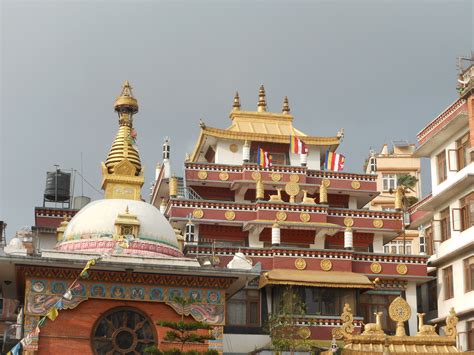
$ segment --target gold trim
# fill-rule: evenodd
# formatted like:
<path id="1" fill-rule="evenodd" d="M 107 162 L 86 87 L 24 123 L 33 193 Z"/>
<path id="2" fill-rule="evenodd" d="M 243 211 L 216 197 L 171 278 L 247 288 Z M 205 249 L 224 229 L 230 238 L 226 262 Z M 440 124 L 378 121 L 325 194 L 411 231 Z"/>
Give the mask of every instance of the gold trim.
<path id="1" fill-rule="evenodd" d="M 223 172 L 219 173 L 219 179 L 223 181 L 227 181 L 229 178 L 229 174 L 226 172 Z"/>
<path id="2" fill-rule="evenodd" d="M 284 211 L 280 211 L 276 213 L 276 219 L 279 221 L 285 221 L 287 219 L 287 215 Z"/>
<path id="3" fill-rule="evenodd" d="M 354 225 L 354 221 L 353 218 L 349 217 L 345 217 L 347 218 L 344 218 L 344 225 L 347 227 L 352 227 Z"/>
<path id="4" fill-rule="evenodd" d="M 323 178 L 321 184 L 326 187 L 326 188 L 330 186 L 331 182 L 329 179 L 324 178 L 324 180 Z"/>
<path id="5" fill-rule="evenodd" d="M 208 179 L 207 178 L 208 175 L 206 171 L 199 171 L 198 174 L 198 178 L 202 180 Z"/>
<path id="6" fill-rule="evenodd" d="M 311 218 L 310 214 L 306 213 L 305 214 L 304 212 L 300 214 L 300 220 L 305 223 L 310 221 L 311 219 Z"/>
<path id="7" fill-rule="evenodd" d="M 377 274 L 381 272 L 382 270 L 382 266 L 381 264 L 377 262 L 374 262 L 370 265 L 370 269 L 373 273 Z"/>
<path id="8" fill-rule="evenodd" d="M 373 226 L 376 228 L 382 228 L 384 224 L 382 220 L 380 219 L 377 219 L 373 220 Z"/>
<path id="9" fill-rule="evenodd" d="M 322 259 L 320 263 L 320 266 L 323 271 L 330 271 L 332 268 L 332 264 L 331 260 L 327 259 Z"/>
<path id="10" fill-rule="evenodd" d="M 294 263 L 296 269 L 301 270 L 307 269 L 306 268 L 307 265 L 305 260 L 301 258 L 297 258 Z"/>
<path id="11" fill-rule="evenodd" d="M 407 274 L 408 270 L 408 266 L 405 264 L 401 263 L 397 265 L 396 270 L 398 274 L 403 275 Z"/>
<path id="12" fill-rule="evenodd" d="M 289 180 L 290 178 L 291 183 L 292 182 L 298 183 L 300 179 L 300 176 L 296 174 L 291 174 Z"/>
<path id="13" fill-rule="evenodd" d="M 279 182 L 280 181 L 282 177 L 280 173 L 275 173 L 275 172 L 271 174 L 271 177 L 272 181 L 277 182 Z"/>
<path id="14" fill-rule="evenodd" d="M 359 181 L 352 181 L 351 186 L 352 188 L 356 190 L 360 189 L 360 187 L 361 185 Z"/>
<path id="15" fill-rule="evenodd" d="M 236 216 L 234 211 L 229 210 L 225 212 L 225 218 L 228 220 L 235 220 L 235 218 Z"/>
<path id="16" fill-rule="evenodd" d="M 204 213 L 202 209 L 194 209 L 192 213 L 193 217 L 199 219 L 201 219 L 204 215 Z"/>

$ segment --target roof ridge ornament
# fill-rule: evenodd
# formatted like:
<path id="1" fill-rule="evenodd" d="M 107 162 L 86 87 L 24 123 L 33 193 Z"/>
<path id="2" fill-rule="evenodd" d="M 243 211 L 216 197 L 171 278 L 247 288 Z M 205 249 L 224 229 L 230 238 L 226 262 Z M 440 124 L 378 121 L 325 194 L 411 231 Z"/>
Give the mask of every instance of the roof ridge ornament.
<path id="1" fill-rule="evenodd" d="M 282 110 L 282 113 L 285 114 L 290 114 L 290 110 L 288 98 L 289 97 L 285 96 L 284 99 Z"/>
<path id="2" fill-rule="evenodd" d="M 259 98 L 257 110 L 259 112 L 265 112 L 267 111 L 267 107 L 265 89 L 263 83 L 260 87 L 259 92 Z"/>
<path id="3" fill-rule="evenodd" d="M 240 101 L 239 95 L 238 91 L 236 91 L 233 102 L 233 111 L 240 111 L 241 106 Z"/>

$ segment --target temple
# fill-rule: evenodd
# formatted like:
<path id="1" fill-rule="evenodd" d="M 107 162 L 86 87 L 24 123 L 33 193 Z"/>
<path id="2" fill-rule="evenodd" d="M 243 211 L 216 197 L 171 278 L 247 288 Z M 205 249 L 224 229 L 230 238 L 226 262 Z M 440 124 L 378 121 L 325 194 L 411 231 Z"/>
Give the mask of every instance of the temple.
<path id="1" fill-rule="evenodd" d="M 378 196 L 376 174 L 358 174 L 322 169 L 327 154 L 336 151 L 343 138 L 342 130 L 330 138 L 308 135 L 295 128 L 288 99 L 284 98 L 281 112 L 274 113 L 267 110 L 265 88 L 260 87 L 256 111 L 243 111 L 238 93 L 234 97 L 230 118 L 230 126 L 226 129 L 210 127 L 202 121 L 194 151 L 186 157 L 183 176 L 175 176 L 170 169 L 170 142 L 166 140 L 163 147 L 163 162 L 157 166 L 156 179 L 151 192 L 151 203 L 161 210 L 173 226 L 185 236 L 183 254 L 190 257 L 212 257 L 216 269 L 226 267 L 236 254 L 254 265 L 261 265 L 262 270 L 259 280 L 252 282 L 228 300 L 224 351 L 229 352 L 246 352 L 267 345 L 270 341 L 263 328 L 271 314 L 277 312 L 284 299 L 284 290 L 291 285 L 307 307 L 307 313 L 301 321 L 305 336 L 316 343 L 323 344 L 331 340 L 332 329 L 341 325 L 339 315 L 347 302 L 354 311 L 355 328 L 360 329 L 362 319 L 373 321 L 375 311 L 385 311 L 380 323 L 386 332 L 395 332 L 395 327 L 386 317 L 389 304 L 403 293 L 410 304 L 416 304 L 416 286 L 429 280 L 426 267 L 427 257 L 422 255 L 384 254 L 384 245 L 402 233 L 402 213 L 396 211 L 368 210 L 365 206 Z M 296 136 L 308 149 L 301 154 L 295 154 L 290 148 L 290 140 Z M 262 150 L 272 156 L 273 164 L 269 167 L 262 167 L 257 163 L 259 154 Z M 416 332 L 416 314 L 408 320 L 410 334 Z"/>

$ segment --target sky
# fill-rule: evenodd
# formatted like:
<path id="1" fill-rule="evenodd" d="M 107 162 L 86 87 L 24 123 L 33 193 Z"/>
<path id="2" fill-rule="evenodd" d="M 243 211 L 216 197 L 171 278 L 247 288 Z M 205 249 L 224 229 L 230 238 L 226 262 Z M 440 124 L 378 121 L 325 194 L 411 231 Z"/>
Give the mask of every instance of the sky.
<path id="1" fill-rule="evenodd" d="M 289 98 L 295 126 L 309 135 L 334 136 L 343 127 L 346 135 L 338 151 L 346 156 L 346 171 L 361 172 L 370 149 L 380 150 L 383 144 L 398 140 L 414 142 L 419 131 L 456 99 L 457 56 L 469 56 L 473 47 L 473 2 L 461 0 L 434 0 L 230 1 L 34 1 L 0 0 L 1 31 L 0 122 L 0 219 L 8 222 L 7 233 L 8 239 L 21 227 L 34 225 L 34 207 L 42 205 L 46 174 L 57 164 L 64 169 L 81 169 L 81 154 L 83 163 L 83 175 L 94 188 L 84 183 L 83 194 L 96 199 L 101 198 L 100 189 L 101 177 L 100 162 L 105 160 L 119 124 L 112 105 L 124 80 L 130 80 L 141 109 L 134 120 L 146 181 L 141 194 L 147 198 L 157 162 L 161 159 L 163 137 L 170 136 L 173 173 L 181 176 L 186 152 L 191 152 L 198 135 L 200 118 L 209 126 L 225 128 L 230 125 L 229 114 L 234 93 L 238 89 L 243 110 L 256 110 L 259 84 L 265 84 L 269 111 L 280 112 L 284 95 Z M 426 161 L 423 165 L 423 192 L 429 193 L 429 174 Z M 76 194 L 82 194 L 79 178 L 76 182 Z"/>

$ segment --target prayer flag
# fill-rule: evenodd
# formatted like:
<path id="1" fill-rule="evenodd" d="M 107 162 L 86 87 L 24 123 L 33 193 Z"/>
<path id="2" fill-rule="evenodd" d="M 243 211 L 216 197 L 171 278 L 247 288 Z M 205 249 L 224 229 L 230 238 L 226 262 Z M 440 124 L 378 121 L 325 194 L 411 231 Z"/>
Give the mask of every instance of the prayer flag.
<path id="1" fill-rule="evenodd" d="M 21 347 L 21 343 L 22 342 L 18 343 L 10 350 L 11 351 L 6 354 L 8 355 L 19 355 L 20 353 Z"/>
<path id="2" fill-rule="evenodd" d="M 308 149 L 305 143 L 300 139 L 296 136 L 291 135 L 290 138 L 290 151 L 295 154 L 306 154 L 308 151 Z"/>
<path id="3" fill-rule="evenodd" d="M 271 155 L 267 152 L 260 148 L 259 148 L 257 152 L 257 163 L 260 167 L 265 168 L 271 167 L 272 165 L 272 159 Z"/>
<path id="4" fill-rule="evenodd" d="M 326 159 L 324 165 L 324 170 L 341 171 L 342 171 L 344 166 L 345 158 L 342 154 L 340 154 L 333 152 L 327 151 L 326 154 Z"/>
<path id="5" fill-rule="evenodd" d="M 52 321 L 53 321 L 57 318 L 58 314 L 58 309 L 54 306 L 47 312 L 46 316 Z"/>

